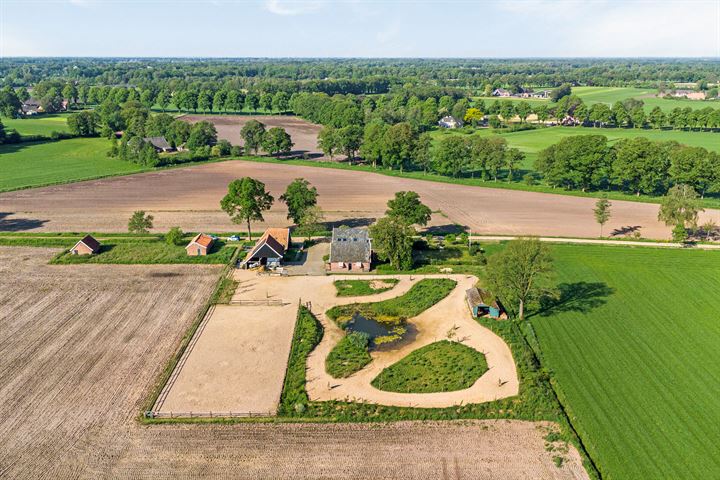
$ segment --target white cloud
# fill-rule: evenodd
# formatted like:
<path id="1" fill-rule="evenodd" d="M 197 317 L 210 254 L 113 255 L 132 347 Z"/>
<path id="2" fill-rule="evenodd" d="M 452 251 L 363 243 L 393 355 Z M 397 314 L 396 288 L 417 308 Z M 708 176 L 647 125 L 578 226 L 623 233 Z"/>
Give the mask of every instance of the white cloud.
<path id="1" fill-rule="evenodd" d="M 265 0 L 264 4 L 264 8 L 270 12 L 278 15 L 291 16 L 305 14 L 317 10 L 326 2 L 322 0 Z"/>

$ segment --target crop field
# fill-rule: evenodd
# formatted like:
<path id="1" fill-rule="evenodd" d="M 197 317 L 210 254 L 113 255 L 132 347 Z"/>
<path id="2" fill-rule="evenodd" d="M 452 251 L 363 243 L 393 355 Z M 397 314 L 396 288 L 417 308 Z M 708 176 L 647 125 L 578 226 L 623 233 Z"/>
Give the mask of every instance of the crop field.
<path id="1" fill-rule="evenodd" d="M 634 478 L 716 478 L 720 476 L 720 463 L 716 447 L 720 442 L 720 400 L 717 394 L 720 362 L 720 325 L 718 321 L 720 281 L 720 254 L 713 252 L 586 246 L 553 246 L 562 294 L 560 301 L 532 318 L 547 367 L 552 371 L 568 411 L 588 450 L 606 479 Z"/>
<path id="2" fill-rule="evenodd" d="M 117 479 L 158 478 L 313 478 L 346 479 L 444 478 L 451 480 L 474 478 L 480 472 L 490 478 L 588 479 L 573 448 L 561 468 L 555 466 L 545 438 L 554 429 L 550 423 L 517 421 L 403 422 L 384 424 L 330 424 L 140 425 L 136 419 L 154 382 L 212 288 L 220 268 L 204 266 L 170 266 L 46 265 L 57 250 L 34 248 L 0 247 L 0 356 L 3 360 L 0 370 L 0 477 L 16 479 L 53 478 L 108 478 Z M 358 455 L 358 445 L 363 445 L 363 455 Z"/>
<path id="3" fill-rule="evenodd" d="M 384 215 L 387 202 L 398 191 L 414 190 L 435 213 L 430 226 L 457 229 L 457 225 L 465 226 L 475 233 L 516 234 L 593 237 L 598 235 L 598 228 L 592 214 L 595 199 L 571 196 L 480 187 L 480 180 L 473 186 L 419 180 L 441 178 L 417 173 L 417 179 L 389 176 L 363 171 L 315 166 L 295 165 L 286 161 L 273 162 L 227 161 L 15 192 L 0 193 L 0 232 L 7 229 L 60 232 L 97 231 L 126 232 L 128 219 L 134 210 L 144 210 L 155 217 L 155 232 L 166 232 L 171 226 L 179 226 L 185 231 L 242 232 L 244 227 L 233 224 L 219 204 L 231 181 L 246 175 L 261 180 L 276 199 L 283 193 L 291 179 L 302 177 L 318 188 L 318 201 L 328 222 L 367 224 Z M 605 228 L 607 232 L 627 226 L 641 226 L 644 238 L 668 239 L 670 230 L 657 221 L 657 204 L 613 200 L 613 217 Z M 264 214 L 265 223 L 253 222 L 252 231 L 262 231 L 265 226 L 288 226 L 287 210 L 284 204 L 276 201 L 272 209 Z M 718 212 L 708 209 L 701 217 L 701 223 L 710 218 L 718 219 Z"/>
<path id="4" fill-rule="evenodd" d="M 106 176 L 143 171 L 143 167 L 136 164 L 108 157 L 109 143 L 107 139 L 99 138 L 74 138 L 53 142 L 9 144 L 0 146 L 0 191 L 12 190 L 58 183 L 65 183 Z"/>
<path id="5" fill-rule="evenodd" d="M 6 130 L 13 129 L 17 130 L 22 135 L 40 135 L 49 136 L 53 131 L 62 132 L 68 132 L 67 119 L 68 114 L 44 114 L 23 118 L 8 118 L 4 117 L 0 119 Z"/>
<path id="6" fill-rule="evenodd" d="M 218 138 L 228 140 L 234 145 L 245 145 L 240 136 L 240 130 L 249 120 L 256 120 L 264 124 L 266 128 L 279 127 L 285 129 L 292 139 L 293 145 L 291 155 L 316 159 L 321 159 L 325 158 L 317 143 L 317 135 L 323 127 L 295 116 L 279 115 L 206 115 L 192 114 L 179 117 L 183 120 L 193 123 L 200 121 L 208 121 L 214 124 L 218 133 Z"/>

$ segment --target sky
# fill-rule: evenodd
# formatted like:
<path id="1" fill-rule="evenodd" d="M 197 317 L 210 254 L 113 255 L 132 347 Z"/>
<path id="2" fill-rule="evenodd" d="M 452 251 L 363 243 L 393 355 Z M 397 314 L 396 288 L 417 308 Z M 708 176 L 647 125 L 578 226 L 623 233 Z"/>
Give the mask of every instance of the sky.
<path id="1" fill-rule="evenodd" d="M 211 57 L 499 57 L 700 57 L 720 58 L 720 0 L 383 0 L 0 0 L 0 56 Z"/>

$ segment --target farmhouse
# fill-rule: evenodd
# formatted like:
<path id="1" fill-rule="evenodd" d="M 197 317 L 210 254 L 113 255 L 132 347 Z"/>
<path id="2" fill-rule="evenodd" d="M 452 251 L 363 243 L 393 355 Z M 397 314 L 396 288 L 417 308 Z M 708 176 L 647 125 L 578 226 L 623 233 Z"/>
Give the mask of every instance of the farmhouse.
<path id="1" fill-rule="evenodd" d="M 672 93 L 672 97 L 685 98 L 692 100 L 706 100 L 706 93 L 702 91 L 686 90 L 676 90 Z"/>
<path id="2" fill-rule="evenodd" d="M 466 290 L 466 300 L 473 316 L 474 317 L 488 317 L 496 319 L 506 319 L 507 315 L 501 305 L 485 291 L 474 287 Z"/>
<path id="3" fill-rule="evenodd" d="M 549 90 L 540 90 L 542 91 L 532 92 L 531 96 L 532 98 L 545 99 L 549 98 L 551 91 Z"/>
<path id="4" fill-rule="evenodd" d="M 369 271 L 371 266 L 372 248 L 368 229 L 359 227 L 357 228 L 352 228 L 345 226 L 333 228 L 329 261 L 329 271 Z"/>
<path id="5" fill-rule="evenodd" d="M 211 249 L 214 242 L 214 238 L 208 235 L 200 233 L 195 236 L 185 248 L 188 256 L 206 256 Z"/>
<path id="6" fill-rule="evenodd" d="M 494 96 L 501 97 L 509 97 L 511 96 L 511 92 L 505 89 L 501 88 L 498 88 L 493 91 L 492 95 Z"/>
<path id="7" fill-rule="evenodd" d="M 144 137 L 142 141 L 150 143 L 154 147 L 157 152 L 169 152 L 175 150 L 168 142 L 165 137 L 161 136 L 159 137 Z"/>
<path id="8" fill-rule="evenodd" d="M 275 268 L 281 265 L 282 259 L 291 244 L 290 230 L 287 228 L 268 228 L 248 253 L 239 266 L 246 268 L 253 268 L 259 266 L 264 266 L 270 268 Z"/>
<path id="9" fill-rule="evenodd" d="M 44 111 L 39 101 L 35 99 L 31 98 L 23 102 L 21 106 L 22 113 L 27 116 L 35 115 Z"/>
<path id="10" fill-rule="evenodd" d="M 90 235 L 86 235 L 73 246 L 70 252 L 75 255 L 88 255 L 95 254 L 99 253 L 100 249 L 100 244 L 95 238 Z"/>
<path id="11" fill-rule="evenodd" d="M 443 128 L 448 128 L 452 129 L 462 127 L 464 123 L 460 120 L 452 116 L 444 116 L 438 123 L 439 126 Z"/>

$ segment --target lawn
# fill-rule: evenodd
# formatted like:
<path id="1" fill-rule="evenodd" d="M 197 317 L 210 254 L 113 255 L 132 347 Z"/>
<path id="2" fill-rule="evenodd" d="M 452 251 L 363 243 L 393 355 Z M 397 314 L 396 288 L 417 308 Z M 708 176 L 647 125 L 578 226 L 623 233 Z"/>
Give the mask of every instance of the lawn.
<path id="1" fill-rule="evenodd" d="M 460 343 L 443 340 L 425 346 L 412 352 L 396 363 L 386 368 L 372 381 L 372 385 L 380 390 L 405 393 L 426 393 L 456 391 L 471 387 L 487 370 L 487 363 L 484 355 L 476 350 Z"/>
<path id="2" fill-rule="evenodd" d="M 720 309 L 720 252 L 589 246 L 553 246 L 557 271 L 557 281 L 563 283 L 564 299 L 546 311 L 531 318 L 543 352 L 543 364 L 553 373 L 558 390 L 571 418 L 585 445 L 606 479 L 628 478 L 720 478 L 720 466 L 717 447 L 720 441 L 720 398 L 717 393 L 720 379 L 720 326 L 717 313 Z"/>
<path id="3" fill-rule="evenodd" d="M 374 280 L 338 280 L 333 283 L 336 288 L 338 297 L 364 296 L 378 294 L 392 289 L 400 280 L 389 278 L 388 279 Z"/>
<path id="4" fill-rule="evenodd" d="M 92 234 L 101 244 L 100 254 L 86 256 L 71 255 L 68 250 L 86 234 L 74 233 L 0 233 L 0 246 L 21 246 L 59 248 L 66 250 L 56 256 L 51 263 L 58 264 L 75 264 L 90 263 L 113 264 L 172 264 L 176 263 L 227 264 L 237 248 L 243 246 L 242 241 L 226 245 L 221 239 L 216 241 L 210 253 L 206 256 L 187 256 L 184 245 L 192 239 L 193 234 L 186 234 L 181 245 L 167 245 L 163 235 L 151 234 L 128 234 L 118 233 L 112 234 L 98 233 Z M 223 285 L 224 289 L 235 291 L 232 285 Z M 227 296 L 228 292 L 221 292 L 221 295 Z"/>
<path id="5" fill-rule="evenodd" d="M 53 142 L 12 144 L 0 146 L 0 191 L 6 191 L 52 184 L 65 183 L 113 175 L 140 172 L 148 169 L 136 164 L 106 156 L 110 146 L 108 139 L 98 138 L 75 138 Z"/>
<path id="6" fill-rule="evenodd" d="M 368 338 L 358 333 L 350 333 L 342 338 L 333 348 L 326 358 L 325 366 L 327 372 L 334 378 L 344 378 L 349 376 L 358 371 L 373 360 L 368 351 Z"/>
<path id="7" fill-rule="evenodd" d="M 591 105 L 597 103 L 604 103 L 610 106 L 619 100 L 621 102 L 629 98 L 636 98 L 643 101 L 646 112 L 650 112 L 655 106 L 659 106 L 663 111 L 668 112 L 677 107 L 684 108 L 701 109 L 709 106 L 713 108 L 720 108 L 720 101 L 697 101 L 685 99 L 666 99 L 656 97 L 657 89 L 651 88 L 618 87 L 582 86 L 572 88 L 572 93 L 582 99 L 586 105 Z M 515 102 L 525 101 L 534 106 L 542 104 L 555 105 L 548 99 L 527 99 L 516 97 L 472 97 L 472 100 L 483 100 L 487 106 L 496 100 L 508 100 Z"/>
<path id="8" fill-rule="evenodd" d="M 448 295 L 456 285 L 455 280 L 440 278 L 433 278 L 429 279 L 422 279 L 415 284 L 403 295 L 379 302 L 369 303 L 356 303 L 332 307 L 326 313 L 328 317 L 335 321 L 342 327 L 350 320 L 353 314 L 357 312 L 367 318 L 371 318 L 379 322 L 392 324 L 400 322 L 418 315 L 437 303 Z"/>
<path id="9" fill-rule="evenodd" d="M 68 114 L 43 114 L 21 118 L 10 118 L 4 117 L 0 119 L 6 130 L 13 129 L 17 130 L 22 135 L 36 135 L 49 136 L 53 131 L 62 132 L 69 132 L 67 121 Z"/>
<path id="10" fill-rule="evenodd" d="M 178 263 L 209 264 L 227 264 L 235 251 L 235 246 L 227 246 L 220 240 L 216 241 L 210 253 L 205 256 L 188 256 L 184 246 L 168 245 L 161 237 L 148 239 L 126 240 L 113 239 L 102 242 L 100 252 L 95 255 L 74 255 L 66 252 L 59 255 L 51 262 L 55 264 L 75 264 L 90 263 L 113 264 L 171 264 Z M 193 237 L 187 237 L 188 242 Z"/>

